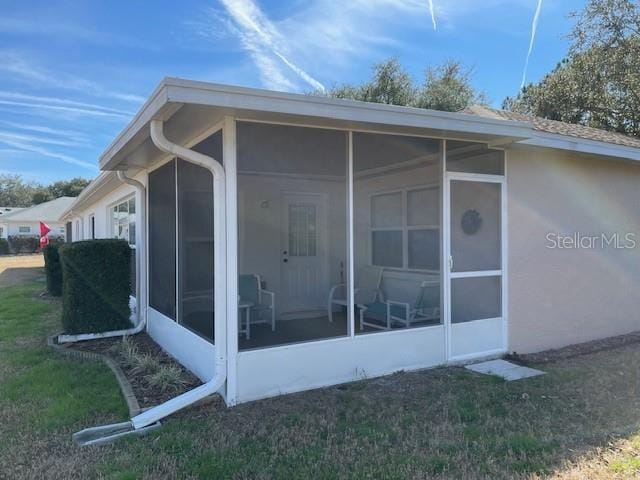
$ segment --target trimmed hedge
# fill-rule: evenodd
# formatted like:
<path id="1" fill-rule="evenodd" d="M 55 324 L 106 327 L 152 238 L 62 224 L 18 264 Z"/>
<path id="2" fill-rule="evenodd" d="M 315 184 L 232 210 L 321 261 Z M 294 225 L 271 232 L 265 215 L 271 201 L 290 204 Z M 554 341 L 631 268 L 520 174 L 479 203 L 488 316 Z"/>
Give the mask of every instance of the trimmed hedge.
<path id="1" fill-rule="evenodd" d="M 99 239 L 64 244 L 59 249 L 63 275 L 63 301 L 62 322 L 66 334 L 93 333 L 131 328 L 129 303 L 130 287 L 130 247 L 126 241 L 117 239 Z"/>
<path id="2" fill-rule="evenodd" d="M 52 243 L 44 247 L 43 252 L 45 267 L 47 290 L 53 296 L 58 297 L 62 295 L 62 268 L 58 252 L 60 245 L 56 243 Z"/>
<path id="3" fill-rule="evenodd" d="M 40 238 L 37 236 L 23 236 L 17 235 L 15 236 L 9 236 L 8 239 L 9 246 L 12 253 L 33 253 L 37 252 L 40 247 Z"/>
<path id="4" fill-rule="evenodd" d="M 9 244 L 7 240 L 2 238 L 0 238 L 0 255 L 5 255 L 9 254 Z"/>

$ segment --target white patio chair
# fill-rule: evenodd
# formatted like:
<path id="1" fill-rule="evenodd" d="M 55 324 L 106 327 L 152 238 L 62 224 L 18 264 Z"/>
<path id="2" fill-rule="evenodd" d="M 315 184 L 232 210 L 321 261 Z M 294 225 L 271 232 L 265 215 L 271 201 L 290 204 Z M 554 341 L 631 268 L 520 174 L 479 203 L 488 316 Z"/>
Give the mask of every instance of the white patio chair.
<path id="1" fill-rule="evenodd" d="M 250 310 L 246 313 L 249 317 L 249 323 L 251 320 L 251 314 L 254 312 L 262 313 L 268 310 L 269 314 L 269 320 L 261 323 L 271 323 L 272 332 L 276 330 L 275 315 L 275 293 L 264 289 L 262 289 L 260 276 L 256 274 L 241 274 L 239 277 L 238 291 L 239 295 L 239 308 L 246 308 Z M 241 332 L 246 334 L 248 339 L 248 327 L 246 332 Z"/>
<path id="2" fill-rule="evenodd" d="M 433 281 L 421 281 L 417 298 L 413 304 L 391 300 L 382 301 L 378 300 L 367 304 L 359 304 L 360 312 L 360 331 L 366 326 L 377 329 L 385 330 L 389 330 L 394 326 L 399 326 L 404 329 L 415 323 L 439 319 L 440 315 L 440 298 L 439 281 L 435 280 Z M 366 320 L 366 314 L 372 315 L 380 319 L 384 319 L 381 324 Z"/>
<path id="3" fill-rule="evenodd" d="M 356 281 L 356 287 L 354 290 L 354 305 L 372 303 L 378 300 L 384 300 L 383 292 L 380 288 L 383 275 L 383 268 L 368 266 L 360 269 Z M 328 302 L 328 317 L 330 322 L 333 322 L 333 309 L 335 305 L 346 307 L 348 306 L 348 298 L 346 288 L 346 284 L 333 285 L 329 293 Z"/>

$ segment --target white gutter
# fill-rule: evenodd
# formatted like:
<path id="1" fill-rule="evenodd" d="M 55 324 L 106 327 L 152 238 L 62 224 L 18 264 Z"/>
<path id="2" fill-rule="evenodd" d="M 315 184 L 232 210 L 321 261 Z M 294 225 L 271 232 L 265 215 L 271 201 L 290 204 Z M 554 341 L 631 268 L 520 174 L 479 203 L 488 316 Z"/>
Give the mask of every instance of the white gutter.
<path id="1" fill-rule="evenodd" d="M 214 377 L 206 383 L 152 408 L 134 417 L 128 422 L 85 429 L 73 435 L 74 439 L 79 445 L 99 445 L 109 443 L 119 438 L 132 434 L 142 434 L 158 427 L 160 420 L 210 395 L 217 393 L 224 384 L 227 376 L 226 311 L 226 303 L 225 286 L 223 281 L 214 281 L 214 300 L 215 308 L 214 335 L 216 343 L 216 367 Z M 214 264 L 216 270 L 223 271 L 226 265 L 225 190 L 225 171 L 218 161 L 210 157 L 170 142 L 163 134 L 163 122 L 159 120 L 152 120 L 150 126 L 151 138 L 156 147 L 166 153 L 207 169 L 212 173 L 213 179 L 214 205 Z"/>
<path id="2" fill-rule="evenodd" d="M 142 272 L 142 256 L 136 251 L 136 312 L 137 322 L 134 328 L 106 332 L 69 335 L 64 334 L 58 335 L 57 340 L 59 344 L 123 336 L 130 335 L 134 335 L 140 332 L 145 328 L 147 315 L 146 308 L 142 308 L 141 274 Z M 140 194 L 140 218 L 141 216 L 140 241 L 140 245 L 146 245 L 146 188 L 142 183 L 129 177 L 122 171 L 117 171 L 117 176 L 119 180 L 135 187 Z M 69 212 L 72 214 L 73 210 Z"/>
<path id="3" fill-rule="evenodd" d="M 144 428 L 208 396 L 218 392 L 226 380 L 227 367 L 226 354 L 226 303 L 224 283 L 219 276 L 214 283 L 214 302 L 216 306 L 215 312 L 214 335 L 216 346 L 216 370 L 213 378 L 206 383 L 194 389 L 184 393 L 131 419 L 131 423 L 134 429 Z M 213 179 L 214 205 L 214 264 L 216 269 L 224 269 L 226 245 L 225 238 L 225 172 L 221 164 L 213 158 L 170 142 L 163 134 L 163 122 L 159 120 L 152 120 L 150 125 L 151 137 L 155 146 L 164 152 L 207 169 L 212 173 Z"/>

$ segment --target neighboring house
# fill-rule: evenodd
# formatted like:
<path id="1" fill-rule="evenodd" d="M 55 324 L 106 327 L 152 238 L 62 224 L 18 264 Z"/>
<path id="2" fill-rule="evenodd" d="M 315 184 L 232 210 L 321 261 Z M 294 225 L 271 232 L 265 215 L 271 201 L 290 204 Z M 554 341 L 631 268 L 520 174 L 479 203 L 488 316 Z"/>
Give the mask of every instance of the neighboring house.
<path id="1" fill-rule="evenodd" d="M 65 236 L 65 224 L 59 221 L 61 214 L 72 204 L 75 199 L 74 197 L 62 197 L 27 208 L 0 208 L 4 212 L 0 216 L 0 238 L 6 238 L 16 236 L 23 236 L 40 237 L 40 221 L 45 223 L 51 228 L 50 237 L 61 237 Z"/>
<path id="2" fill-rule="evenodd" d="M 225 379 L 219 392 L 231 404 L 396 372 L 497 356 L 510 352 L 528 353 L 640 330 L 640 246 L 640 139 L 476 106 L 463 113 L 449 113 L 166 78 L 130 123 L 100 158 L 101 175 L 80 194 L 63 216 L 73 229 L 73 239 L 121 237 L 137 248 L 140 313 L 155 341 L 203 380 Z M 143 188 L 119 182 L 116 170 L 136 179 Z"/>

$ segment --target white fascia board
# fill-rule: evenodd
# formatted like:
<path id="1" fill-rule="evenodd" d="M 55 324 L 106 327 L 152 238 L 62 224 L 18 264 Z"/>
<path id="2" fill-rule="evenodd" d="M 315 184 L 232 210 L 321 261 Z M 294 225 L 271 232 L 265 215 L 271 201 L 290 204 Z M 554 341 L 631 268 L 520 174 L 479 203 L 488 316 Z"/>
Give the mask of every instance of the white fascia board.
<path id="1" fill-rule="evenodd" d="M 345 122 L 378 124 L 412 128 L 421 128 L 453 132 L 471 133 L 510 138 L 514 141 L 527 138 L 531 135 L 533 125 L 523 122 L 490 119 L 468 114 L 444 112 L 414 108 L 290 93 L 216 84 L 171 78 L 165 78 L 137 114 L 100 157 L 100 169 L 107 170 L 114 168 L 119 152 L 153 119 L 167 120 L 182 104 L 196 104 L 238 111 L 251 111 L 321 118 Z"/>
<path id="2" fill-rule="evenodd" d="M 523 139 L 530 136 L 533 125 L 523 122 L 491 119 L 462 113 L 443 112 L 412 107 L 406 107 L 317 96 L 277 92 L 257 89 L 174 79 L 166 79 L 169 102 L 205 105 L 230 109 L 255 111 L 313 117 L 359 123 L 369 123 L 457 132 L 485 134 Z"/>
<path id="3" fill-rule="evenodd" d="M 565 135 L 534 131 L 531 138 L 516 142 L 523 145 L 551 148 L 589 154 L 627 159 L 636 161 L 640 161 L 640 149 L 636 148 L 599 141 L 579 138 Z"/>
<path id="4" fill-rule="evenodd" d="M 59 221 L 65 221 L 72 217 L 74 211 L 82 210 L 85 205 L 96 195 L 102 193 L 102 191 L 116 176 L 115 172 L 101 172 L 88 186 L 83 189 L 76 199 L 60 216 Z"/>

